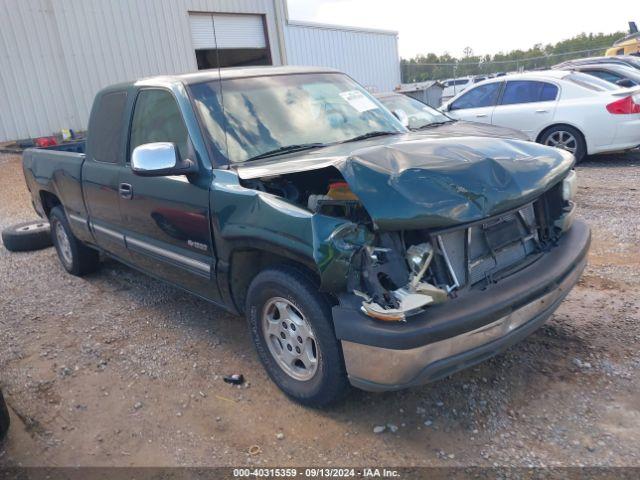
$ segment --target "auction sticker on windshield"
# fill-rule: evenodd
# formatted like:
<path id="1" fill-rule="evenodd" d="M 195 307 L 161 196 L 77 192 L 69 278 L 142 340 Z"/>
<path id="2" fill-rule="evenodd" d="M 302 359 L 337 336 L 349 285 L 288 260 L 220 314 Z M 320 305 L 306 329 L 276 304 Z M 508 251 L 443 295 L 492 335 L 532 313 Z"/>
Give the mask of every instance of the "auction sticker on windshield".
<path id="1" fill-rule="evenodd" d="M 346 91 L 339 94 L 344 100 L 361 113 L 374 109 L 379 108 L 376 104 L 364 95 L 360 91 L 356 90 L 349 90 L 351 91 Z"/>

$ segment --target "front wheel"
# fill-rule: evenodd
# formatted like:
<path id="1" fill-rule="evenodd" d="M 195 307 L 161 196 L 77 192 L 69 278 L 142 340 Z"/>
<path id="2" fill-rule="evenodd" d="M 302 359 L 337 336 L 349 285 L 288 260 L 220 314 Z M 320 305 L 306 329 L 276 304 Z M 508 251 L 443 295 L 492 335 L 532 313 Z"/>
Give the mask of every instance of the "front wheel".
<path id="1" fill-rule="evenodd" d="M 334 333 L 330 306 L 327 300 L 319 291 L 307 274 L 293 267 L 284 266 L 270 268 L 257 275 L 249 287 L 246 312 L 252 338 L 260 359 L 270 377 L 286 394 L 304 405 L 320 407 L 336 402 L 348 392 L 349 385 L 345 371 L 341 347 Z"/>
<path id="2" fill-rule="evenodd" d="M 583 135 L 576 129 L 567 125 L 557 125 L 559 126 L 552 127 L 545 131 L 540 138 L 539 143 L 550 146 L 566 150 L 573 154 L 576 160 L 576 163 L 581 161 L 586 155 L 586 144 Z"/>
<path id="3" fill-rule="evenodd" d="M 50 223 L 52 240 L 58 254 L 60 261 L 65 269 L 70 273 L 77 276 L 82 276 L 96 270 L 99 265 L 99 253 L 95 250 L 87 246 L 75 237 L 72 232 L 63 209 L 60 207 L 56 207 L 51 210 L 50 217 Z"/>

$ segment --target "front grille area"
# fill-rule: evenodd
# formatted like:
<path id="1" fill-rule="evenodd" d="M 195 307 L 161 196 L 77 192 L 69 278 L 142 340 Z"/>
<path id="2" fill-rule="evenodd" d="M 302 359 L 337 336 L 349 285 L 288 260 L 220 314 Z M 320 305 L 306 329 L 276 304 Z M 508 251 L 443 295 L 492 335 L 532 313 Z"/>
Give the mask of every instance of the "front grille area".
<path id="1" fill-rule="evenodd" d="M 442 261 L 448 272 L 448 279 L 440 279 L 440 283 L 444 283 L 449 291 L 466 286 L 472 286 L 482 281 L 492 282 L 514 270 L 519 266 L 528 264 L 527 260 L 540 251 L 540 239 L 534 204 L 531 203 L 516 211 L 490 218 L 467 227 L 435 234 L 435 238 Z"/>

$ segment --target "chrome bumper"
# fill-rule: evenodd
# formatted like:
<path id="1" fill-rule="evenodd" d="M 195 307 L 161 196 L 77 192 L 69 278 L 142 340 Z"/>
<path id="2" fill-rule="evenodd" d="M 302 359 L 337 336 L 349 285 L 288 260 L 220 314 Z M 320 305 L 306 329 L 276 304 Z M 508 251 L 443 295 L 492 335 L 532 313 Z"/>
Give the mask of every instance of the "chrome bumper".
<path id="1" fill-rule="evenodd" d="M 384 348 L 342 340 L 342 345 L 346 369 L 351 383 L 360 389 L 374 391 L 396 390 L 426 383 L 442 378 L 493 356 L 526 337 L 538 328 L 549 318 L 579 279 L 586 265 L 585 257 L 575 267 L 554 289 L 508 314 L 480 328 L 449 338 L 406 350 Z"/>

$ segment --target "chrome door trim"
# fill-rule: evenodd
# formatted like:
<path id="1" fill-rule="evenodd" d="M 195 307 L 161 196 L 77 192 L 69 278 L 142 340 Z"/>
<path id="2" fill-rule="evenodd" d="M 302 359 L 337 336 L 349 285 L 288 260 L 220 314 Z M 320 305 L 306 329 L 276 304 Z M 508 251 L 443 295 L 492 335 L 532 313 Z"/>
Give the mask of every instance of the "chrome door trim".
<path id="1" fill-rule="evenodd" d="M 211 265 L 209 264 L 155 245 L 129 236 L 125 236 L 126 247 L 141 253 L 154 256 L 186 268 L 209 277 L 211 272 Z"/>
<path id="2" fill-rule="evenodd" d="M 98 232 L 108 237 L 112 240 L 116 241 L 124 245 L 125 243 L 125 236 L 122 234 L 116 231 L 103 226 L 97 225 L 93 222 L 90 223 L 91 228 L 94 232 Z"/>

